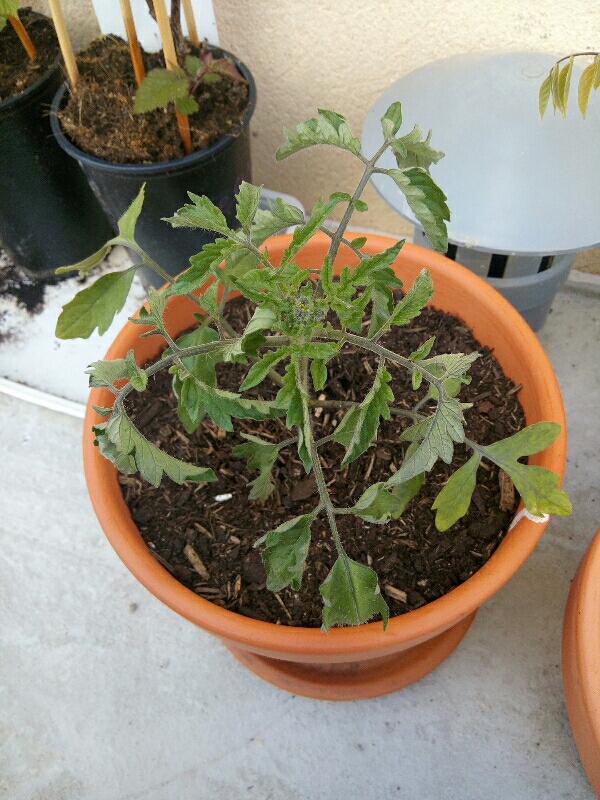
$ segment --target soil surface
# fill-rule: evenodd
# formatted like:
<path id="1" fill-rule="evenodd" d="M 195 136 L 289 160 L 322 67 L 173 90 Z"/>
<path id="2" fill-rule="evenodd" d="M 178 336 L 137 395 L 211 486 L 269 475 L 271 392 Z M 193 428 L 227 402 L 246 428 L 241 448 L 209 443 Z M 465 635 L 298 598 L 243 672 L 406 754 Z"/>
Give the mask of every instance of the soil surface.
<path id="1" fill-rule="evenodd" d="M 246 459 L 230 458 L 231 448 L 244 441 L 237 431 L 247 431 L 275 441 L 290 436 L 281 419 L 258 423 L 238 419 L 235 434 L 226 434 L 207 418 L 193 435 L 188 435 L 178 421 L 169 375 L 162 371 L 152 378 L 146 393 L 131 393 L 130 413 L 147 438 L 180 459 L 212 467 L 219 479 L 215 483 L 175 485 L 166 477 L 157 490 L 137 475 L 120 477 L 124 498 L 152 554 L 183 584 L 213 603 L 254 618 L 291 626 L 320 627 L 323 602 L 318 589 L 335 561 L 335 550 L 325 521 L 321 516 L 313 523 L 311 544 L 300 592 L 287 588 L 275 595 L 265 589 L 266 576 L 255 540 L 287 519 L 311 511 L 317 501 L 315 480 L 305 474 L 294 446 L 282 450 L 271 475 L 277 487 L 266 502 L 248 501 L 246 484 L 259 473 L 246 470 Z M 518 501 L 510 483 L 501 490 L 497 467 L 484 461 L 478 472 L 473 501 L 467 515 L 444 533 L 436 531 L 431 504 L 451 472 L 448 466 L 438 461 L 417 497 L 410 502 L 401 518 L 386 525 L 368 524 L 351 515 L 337 517 L 344 547 L 351 558 L 374 567 L 392 616 L 398 615 L 438 598 L 466 580 L 486 562 L 503 537 Z M 472 364 L 472 384 L 464 387 L 459 399 L 475 404 L 466 414 L 468 437 L 485 445 L 514 433 L 525 425 L 517 388 L 505 376 L 489 349 L 480 347 L 461 320 L 429 308 L 407 326 L 394 328 L 383 343 L 397 352 L 408 355 L 433 334 L 437 337 L 433 353 L 480 351 L 483 356 Z M 384 480 L 401 465 L 406 445 L 398 442 L 399 432 L 410 423 L 397 416 L 381 424 L 378 443 L 342 471 L 337 470 L 345 449 L 333 442 L 319 449 L 330 493 L 338 507 L 351 506 L 369 484 Z M 343 359 L 329 361 L 329 379 L 322 392 L 329 399 L 360 400 L 370 388 L 377 359 L 348 347 Z M 420 396 L 412 390 L 409 374 L 387 363 L 393 378 L 391 386 L 398 406 L 411 409 Z M 318 438 L 330 434 L 344 412 L 321 409 L 315 411 L 315 433 Z M 229 365 L 219 375 L 219 387 L 236 391 L 248 366 Z M 251 315 L 245 300 L 229 303 L 236 327 Z M 453 468 L 465 462 L 470 454 L 462 445 L 456 446 Z M 201 562 L 199 573 L 190 560 L 189 544 Z M 255 390 L 255 396 L 268 397 L 267 381 Z"/>
<path id="2" fill-rule="evenodd" d="M 176 159 L 185 155 L 177 125 L 173 103 L 166 109 L 159 109 L 141 114 L 133 114 L 133 101 L 137 87 L 127 44 L 117 36 L 107 36 L 96 39 L 76 56 L 80 77 L 76 91 L 58 115 L 64 132 L 79 149 L 98 158 L 117 163 L 152 163 Z M 203 84 L 200 92 L 193 95 L 201 108 L 189 118 L 193 151 L 205 149 L 225 135 L 234 132 L 239 125 L 248 104 L 248 87 L 246 82 L 223 80 L 216 83 Z M 146 71 L 165 65 L 162 53 L 142 53 Z M 201 56 L 203 51 L 189 45 L 190 54 Z M 215 58 L 220 57 L 221 51 L 217 48 L 212 51 Z"/>
<path id="3" fill-rule="evenodd" d="M 0 103 L 22 92 L 39 79 L 55 61 L 59 51 L 58 42 L 51 19 L 33 13 L 30 8 L 21 8 L 19 12 L 19 18 L 27 31 L 37 51 L 36 62 L 31 62 L 11 24 L 7 23 L 0 35 Z"/>

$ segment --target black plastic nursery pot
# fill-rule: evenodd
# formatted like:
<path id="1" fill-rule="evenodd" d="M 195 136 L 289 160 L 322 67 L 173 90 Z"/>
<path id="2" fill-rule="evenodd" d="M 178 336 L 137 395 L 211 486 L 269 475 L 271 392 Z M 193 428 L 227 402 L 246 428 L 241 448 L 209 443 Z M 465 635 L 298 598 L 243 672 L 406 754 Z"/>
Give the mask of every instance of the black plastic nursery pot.
<path id="1" fill-rule="evenodd" d="M 161 218 L 172 216 L 176 210 L 189 201 L 188 192 L 206 196 L 221 209 L 230 227 L 235 225 L 235 196 L 242 181 L 251 181 L 250 135 L 249 123 L 256 104 L 256 87 L 250 71 L 243 63 L 234 58 L 237 68 L 248 82 L 249 92 L 248 106 L 239 127 L 213 144 L 208 148 L 174 160 L 150 164 L 126 164 L 109 162 L 87 154 L 76 147 L 62 132 L 57 113 L 66 100 L 68 88 L 66 82 L 58 91 L 52 104 L 51 117 L 52 130 L 61 148 L 80 165 L 116 233 L 118 220 L 138 194 L 142 185 L 146 184 L 144 205 L 136 225 L 136 241 L 168 274 L 174 276 L 189 267 L 189 256 L 200 251 L 204 244 L 215 240 L 216 235 L 206 231 L 175 228 Z M 165 281 L 150 270 L 142 269 L 144 282 L 158 287 Z"/>
<path id="2" fill-rule="evenodd" d="M 0 103 L 0 243 L 11 259 L 33 277 L 42 279 L 52 276 L 58 267 L 78 262 L 102 245 L 111 234 L 111 228 L 97 200 L 78 166 L 58 145 L 52 134 L 49 115 L 50 104 L 64 77 L 59 56 L 52 67 L 35 83 L 21 93 Z"/>

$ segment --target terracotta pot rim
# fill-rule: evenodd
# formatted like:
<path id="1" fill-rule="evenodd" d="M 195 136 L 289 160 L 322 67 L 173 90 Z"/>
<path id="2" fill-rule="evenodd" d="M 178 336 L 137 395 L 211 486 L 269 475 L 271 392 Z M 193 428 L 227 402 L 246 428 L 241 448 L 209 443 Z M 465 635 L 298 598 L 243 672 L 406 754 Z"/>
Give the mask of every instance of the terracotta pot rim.
<path id="1" fill-rule="evenodd" d="M 563 626 L 562 658 L 563 664 L 563 682 L 569 719 L 580 755 L 589 780 L 596 794 L 600 797 L 600 527 L 584 554 L 573 580 L 568 597 Z"/>
<path id="2" fill-rule="evenodd" d="M 317 628 L 293 628 L 250 619 L 216 606 L 184 587 L 157 563 L 146 547 L 129 514 L 118 485 L 116 469 L 100 455 L 88 436 L 84 441 L 84 465 L 91 498 L 99 519 L 111 544 L 125 564 L 147 589 L 181 615 L 223 639 L 258 652 L 322 656 L 334 652 L 338 654 L 357 654 L 367 650 L 379 653 L 392 649 L 400 642 L 413 642 L 427 639 L 433 631 L 448 629 L 477 608 L 508 580 L 533 549 L 545 527 L 546 521 L 537 522 L 523 516 L 509 532 L 485 565 L 469 579 L 442 597 L 420 608 L 391 619 L 386 632 L 379 620 L 356 628 L 335 628 L 325 634 Z M 460 290 L 472 296 L 474 292 L 498 326 L 506 326 L 512 345 L 531 367 L 535 380 L 541 385 L 540 402 L 546 415 L 539 418 L 552 419 L 562 425 L 562 434 L 551 447 L 535 458 L 535 462 L 562 476 L 566 459 L 565 419 L 560 391 L 548 359 L 536 336 L 517 311 L 488 284 L 460 265 L 417 245 L 405 244 L 399 259 L 407 256 L 417 265 L 450 275 Z M 93 390 L 87 408 L 84 430 L 101 420 L 93 411 L 92 404 L 103 404 L 99 399 L 99 390 Z M 369 242 L 378 250 L 390 246 L 395 240 L 389 237 L 368 234 Z M 268 240 L 270 254 L 290 241 L 290 235 L 283 234 Z M 110 358 L 117 357 L 118 336 L 106 355 Z M 122 530 L 117 535 L 112 527 L 118 522 Z M 329 242 L 324 235 L 315 242 Z"/>

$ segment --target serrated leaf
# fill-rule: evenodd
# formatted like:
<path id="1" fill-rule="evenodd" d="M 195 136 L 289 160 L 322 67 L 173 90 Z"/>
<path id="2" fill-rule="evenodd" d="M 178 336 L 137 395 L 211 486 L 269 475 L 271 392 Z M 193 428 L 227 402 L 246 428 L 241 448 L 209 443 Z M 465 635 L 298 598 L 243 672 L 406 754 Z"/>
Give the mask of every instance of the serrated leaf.
<path id="1" fill-rule="evenodd" d="M 245 233 L 249 234 L 251 226 L 259 207 L 261 189 L 250 184 L 242 180 L 237 196 L 236 217 L 240 223 Z"/>
<path id="2" fill-rule="evenodd" d="M 183 98 L 189 94 L 189 79 L 182 70 L 177 71 L 157 68 L 148 72 L 139 86 L 134 99 L 133 109 L 134 113 L 143 113 L 158 108 L 165 108 L 169 102 Z"/>
<path id="3" fill-rule="evenodd" d="M 402 114 L 400 102 L 394 102 L 386 111 L 381 120 L 382 130 L 385 141 L 394 137 L 400 128 L 402 121 Z"/>
<path id="4" fill-rule="evenodd" d="M 199 110 L 199 106 L 195 99 L 190 94 L 175 100 L 175 108 L 178 113 L 183 116 L 188 116 L 195 113 Z"/>
<path id="5" fill-rule="evenodd" d="M 451 476 L 432 504 L 432 509 L 437 511 L 435 521 L 436 528 L 440 531 L 444 531 L 451 527 L 455 522 L 466 514 L 470 505 L 472 495 L 476 485 L 476 475 L 481 457 L 476 453 L 461 467 Z"/>
<path id="6" fill-rule="evenodd" d="M 279 453 L 279 447 L 250 434 L 242 433 L 241 435 L 249 441 L 232 449 L 232 457 L 248 457 L 248 469 L 261 471 L 259 476 L 247 484 L 252 488 L 249 494 L 249 500 L 259 499 L 265 501 L 273 491 L 275 487 L 271 479 L 271 471 Z"/>
<path id="7" fill-rule="evenodd" d="M 570 501 L 565 492 L 558 488 L 559 479 L 557 475 L 542 467 L 520 463 L 517 459 L 539 452 L 554 442 L 560 433 L 560 425 L 550 422 L 541 422 L 532 425 L 501 441 L 481 448 L 485 455 L 509 475 L 529 512 L 537 516 L 548 514 L 563 516 L 570 514 L 572 510 Z"/>
<path id="8" fill-rule="evenodd" d="M 146 389 L 148 381 L 148 377 L 145 371 L 138 366 L 135 360 L 133 349 L 130 349 L 127 354 L 125 359 L 126 363 L 128 376 L 133 388 L 140 392 Z"/>
<path id="9" fill-rule="evenodd" d="M 101 360 L 92 362 L 84 373 L 89 375 L 89 387 L 104 387 L 113 388 L 115 382 L 128 376 L 128 367 L 126 359 L 121 358 L 109 361 Z"/>
<path id="10" fill-rule="evenodd" d="M 164 221 L 170 222 L 173 227 L 185 227 L 206 229 L 223 235 L 229 238 L 236 238 L 234 233 L 228 226 L 225 217 L 219 208 L 206 196 L 199 196 L 191 192 L 187 192 L 192 203 L 186 204 L 176 212 L 172 218 L 163 218 Z"/>
<path id="11" fill-rule="evenodd" d="M 318 110 L 319 117 L 310 119 L 297 125 L 294 130 L 283 129 L 287 140 L 277 151 L 275 160 L 280 161 L 297 152 L 308 147 L 319 144 L 328 144 L 348 150 L 355 155 L 359 154 L 361 149 L 360 140 L 352 135 L 351 131 L 344 117 L 332 111 Z"/>
<path id="12" fill-rule="evenodd" d="M 406 324 L 415 317 L 419 316 L 422 309 L 429 301 L 433 296 L 434 292 L 430 273 L 424 268 L 416 277 L 410 289 L 394 309 L 388 321 L 385 326 L 386 331 L 393 325 L 401 326 Z"/>
<path id="13" fill-rule="evenodd" d="M 378 613 L 382 616 L 384 629 L 388 626 L 389 610 L 380 592 L 376 573 L 371 569 L 349 558 L 345 556 L 339 556 L 319 590 L 324 600 L 322 629 L 326 631 L 336 625 L 357 625 L 365 623 Z"/>
<path id="14" fill-rule="evenodd" d="M 406 240 L 400 240 L 390 247 L 375 255 L 363 258 L 354 270 L 352 274 L 352 281 L 355 286 L 362 286 L 367 285 L 373 274 L 386 269 L 392 265 L 398 256 Z M 402 282 L 398 279 L 394 286 L 399 289 L 402 285 Z"/>
<path id="15" fill-rule="evenodd" d="M 135 241 L 135 227 L 143 206 L 145 194 L 145 182 L 141 187 L 136 197 L 129 207 L 118 221 L 118 229 L 121 236 L 131 241 Z"/>
<path id="16" fill-rule="evenodd" d="M 392 142 L 392 147 L 399 169 L 405 169 L 408 167 L 420 167 L 428 172 L 431 165 L 436 163 L 444 157 L 444 153 L 431 147 L 430 143 L 432 132 L 430 130 L 425 140 L 419 126 L 415 125 L 412 131 L 408 134 Z"/>
<path id="17" fill-rule="evenodd" d="M 168 293 L 172 295 L 183 295 L 202 287 L 214 269 L 224 260 L 242 249 L 239 244 L 230 240 L 219 238 L 214 242 L 206 243 L 200 252 L 190 257 L 191 267 L 177 277 L 174 283 L 169 286 Z"/>
<path id="18" fill-rule="evenodd" d="M 244 391 L 257 385 L 263 381 L 267 376 L 270 370 L 278 363 L 288 356 L 290 352 L 288 348 L 282 348 L 275 351 L 271 351 L 267 353 L 257 362 L 252 365 L 245 378 L 239 388 L 240 391 Z"/>
<path id="19" fill-rule="evenodd" d="M 409 359 L 413 361 L 418 362 L 422 360 L 428 356 L 435 342 L 435 335 L 427 340 L 415 351 L 410 354 Z"/>
<path id="20" fill-rule="evenodd" d="M 274 203 L 269 203 L 269 210 L 259 209 L 255 216 L 251 231 L 251 241 L 256 246 L 260 246 L 267 238 L 278 233 L 286 228 L 305 223 L 305 218 L 303 212 L 297 207 L 284 203 L 281 198 L 277 198 Z"/>
<path id="21" fill-rule="evenodd" d="M 308 398 L 299 382 L 296 360 L 292 360 L 287 367 L 283 380 L 283 384 L 277 395 L 275 402 L 276 406 L 287 409 L 286 426 L 290 429 L 296 425 L 298 430 L 298 453 L 303 463 L 306 472 L 308 473 L 312 465 L 312 459 L 309 447 L 311 435 L 310 419 L 308 409 Z"/>
<path id="22" fill-rule="evenodd" d="M 313 517 L 308 514 L 304 514 L 287 521 L 270 532 L 257 543 L 264 543 L 265 547 L 260 554 L 267 573 L 267 589 L 275 593 L 290 585 L 297 592 L 300 588 L 304 566 L 308 552 L 311 534 L 310 529 Z"/>
<path id="23" fill-rule="evenodd" d="M 110 327 L 115 315 L 122 310 L 128 295 L 133 279 L 136 267 L 132 267 L 123 271 L 106 274 L 97 279 L 94 284 L 82 290 L 68 303 L 64 305 L 57 321 L 55 334 L 58 339 L 88 338 L 97 327 L 100 336 Z"/>
<path id="24" fill-rule="evenodd" d="M 130 453 L 124 453 L 116 447 L 104 433 L 106 422 L 91 428 L 95 435 L 94 445 L 97 446 L 101 454 L 108 460 L 123 474 L 133 474 L 138 471 L 133 455 Z"/>
<path id="25" fill-rule="evenodd" d="M 439 456 L 445 463 L 451 463 L 454 449 L 454 442 L 464 442 L 464 430 L 463 405 L 456 399 L 443 394 L 438 401 L 437 406 L 432 416 L 406 430 L 399 439 L 413 441 L 422 440 L 420 445 L 411 457 L 406 460 L 395 474 L 385 484 L 391 486 L 401 483 L 420 473 L 427 472 L 432 468 Z"/>
<path id="26" fill-rule="evenodd" d="M 328 201 L 325 204 L 321 198 L 318 199 L 305 223 L 295 228 L 290 245 L 285 249 L 281 264 L 282 266 L 288 263 L 301 248 L 313 237 L 316 232 L 330 215 L 338 203 L 346 201 L 346 196 L 341 193 L 337 193 L 331 195 Z"/>
<path id="27" fill-rule="evenodd" d="M 252 317 L 245 328 L 244 335 L 257 331 L 269 330 L 273 328 L 277 320 L 277 314 L 271 307 L 264 305 L 256 308 Z"/>
<path id="28" fill-rule="evenodd" d="M 448 246 L 448 239 L 445 221 L 450 219 L 450 212 L 446 203 L 447 198 L 425 169 L 417 167 L 404 170 L 391 169 L 386 171 L 403 193 L 411 209 L 424 230 L 435 250 L 445 253 Z"/>
<path id="29" fill-rule="evenodd" d="M 357 502 L 351 509 L 353 513 L 370 523 L 385 524 L 391 519 L 396 519 L 402 514 L 408 503 L 419 491 L 424 483 L 424 477 L 421 473 L 406 482 L 390 488 L 382 482 L 371 485 L 361 496 Z"/>
<path id="30" fill-rule="evenodd" d="M 389 419 L 391 414 L 387 405 L 395 399 L 389 385 L 391 376 L 384 367 L 377 371 L 372 387 L 360 405 L 347 412 L 333 434 L 333 439 L 346 447 L 347 451 L 341 465 L 343 467 L 355 459 L 367 450 L 376 438 L 380 418 Z"/>
<path id="31" fill-rule="evenodd" d="M 141 475 L 156 488 L 160 483 L 164 473 L 179 485 L 188 480 L 197 482 L 217 480 L 211 469 L 188 464 L 165 453 L 147 440 L 135 427 L 124 413 L 115 413 L 108 422 L 103 423 L 102 434 L 106 435 L 115 448 L 115 453 L 121 461 L 125 461 L 125 456 L 130 455 L 134 457 L 136 466 Z"/>

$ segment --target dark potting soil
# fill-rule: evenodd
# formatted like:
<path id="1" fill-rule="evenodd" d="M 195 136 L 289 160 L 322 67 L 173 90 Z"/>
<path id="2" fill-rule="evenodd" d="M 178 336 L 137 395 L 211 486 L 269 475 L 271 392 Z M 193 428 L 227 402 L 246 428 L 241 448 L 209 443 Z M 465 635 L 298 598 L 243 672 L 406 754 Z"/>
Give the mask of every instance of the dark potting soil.
<path id="1" fill-rule="evenodd" d="M 10 23 L 8 23 L 0 35 L 0 103 L 19 94 L 42 77 L 55 60 L 59 52 L 59 46 L 52 21 L 48 18 L 33 13 L 30 8 L 21 8 L 19 12 L 19 18 L 27 31 L 37 51 L 37 59 L 32 63 Z"/>
<path id="2" fill-rule="evenodd" d="M 137 88 L 127 43 L 115 36 L 99 37 L 76 56 L 80 76 L 76 93 L 72 94 L 67 104 L 58 114 L 63 131 L 79 149 L 98 158 L 117 163 L 155 163 L 179 158 L 185 155 L 177 125 L 173 103 L 166 109 L 159 109 L 142 114 L 133 114 L 133 101 Z M 246 82 L 223 80 L 203 85 L 201 93 L 194 96 L 200 107 L 199 111 L 189 117 L 192 151 L 203 150 L 238 127 L 248 105 L 248 87 Z M 143 53 L 145 71 L 166 66 L 162 53 Z M 201 56 L 206 45 L 202 42 L 200 49 L 189 45 L 190 54 Z M 213 50 L 214 58 L 220 57 L 221 51 Z"/>
<path id="3" fill-rule="evenodd" d="M 125 500 L 153 556 L 180 581 L 199 595 L 223 607 L 257 619 L 293 626 L 320 627 L 323 602 L 318 590 L 337 557 L 325 519 L 318 517 L 313 524 L 311 545 L 299 593 L 288 588 L 274 594 L 265 589 L 266 576 L 255 540 L 287 519 L 313 510 L 318 495 L 313 476 L 307 476 L 293 446 L 282 450 L 271 475 L 277 488 L 266 502 L 249 501 L 246 484 L 258 474 L 246 469 L 246 459 L 230 458 L 231 449 L 244 441 L 236 431 L 245 431 L 274 441 L 290 437 L 281 419 L 259 423 L 238 419 L 235 434 L 227 434 L 208 419 L 190 436 L 178 421 L 168 373 L 158 372 L 144 394 L 130 393 L 130 414 L 149 440 L 178 458 L 213 468 L 217 482 L 179 486 L 166 477 L 157 489 L 138 476 L 119 476 Z M 511 483 L 485 460 L 479 469 L 473 501 L 467 515 L 443 534 L 436 530 L 431 505 L 452 471 L 441 461 L 436 464 L 419 494 L 411 501 L 400 518 L 385 525 L 368 524 L 350 514 L 337 517 L 343 545 L 351 558 L 373 567 L 392 615 L 398 615 L 438 598 L 465 581 L 486 562 L 504 536 L 518 501 Z M 382 343 L 399 353 L 408 355 L 433 334 L 437 339 L 432 353 L 479 351 L 482 355 L 471 367 L 472 382 L 461 391 L 460 401 L 474 403 L 465 413 L 468 437 L 484 445 L 513 434 L 524 426 L 524 414 L 517 398 L 518 388 L 506 378 L 490 350 L 481 347 L 461 320 L 429 307 L 407 326 L 394 328 Z M 345 450 L 334 441 L 319 448 L 329 491 L 337 507 L 352 506 L 369 484 L 385 480 L 401 465 L 406 445 L 398 442 L 399 432 L 410 423 L 397 416 L 381 424 L 378 443 L 341 471 L 337 469 Z M 377 359 L 347 346 L 344 357 L 328 362 L 329 378 L 319 397 L 331 400 L 359 401 L 371 387 Z M 425 392 L 413 393 L 409 374 L 388 363 L 396 405 L 410 409 Z M 345 412 L 323 408 L 314 411 L 315 434 L 319 438 L 331 433 Z M 228 365 L 219 372 L 219 387 L 236 391 L 248 366 Z M 228 303 L 237 330 L 251 315 L 245 300 Z M 457 444 L 452 472 L 470 456 L 465 447 Z M 269 396 L 264 383 L 253 392 L 264 399 Z"/>

